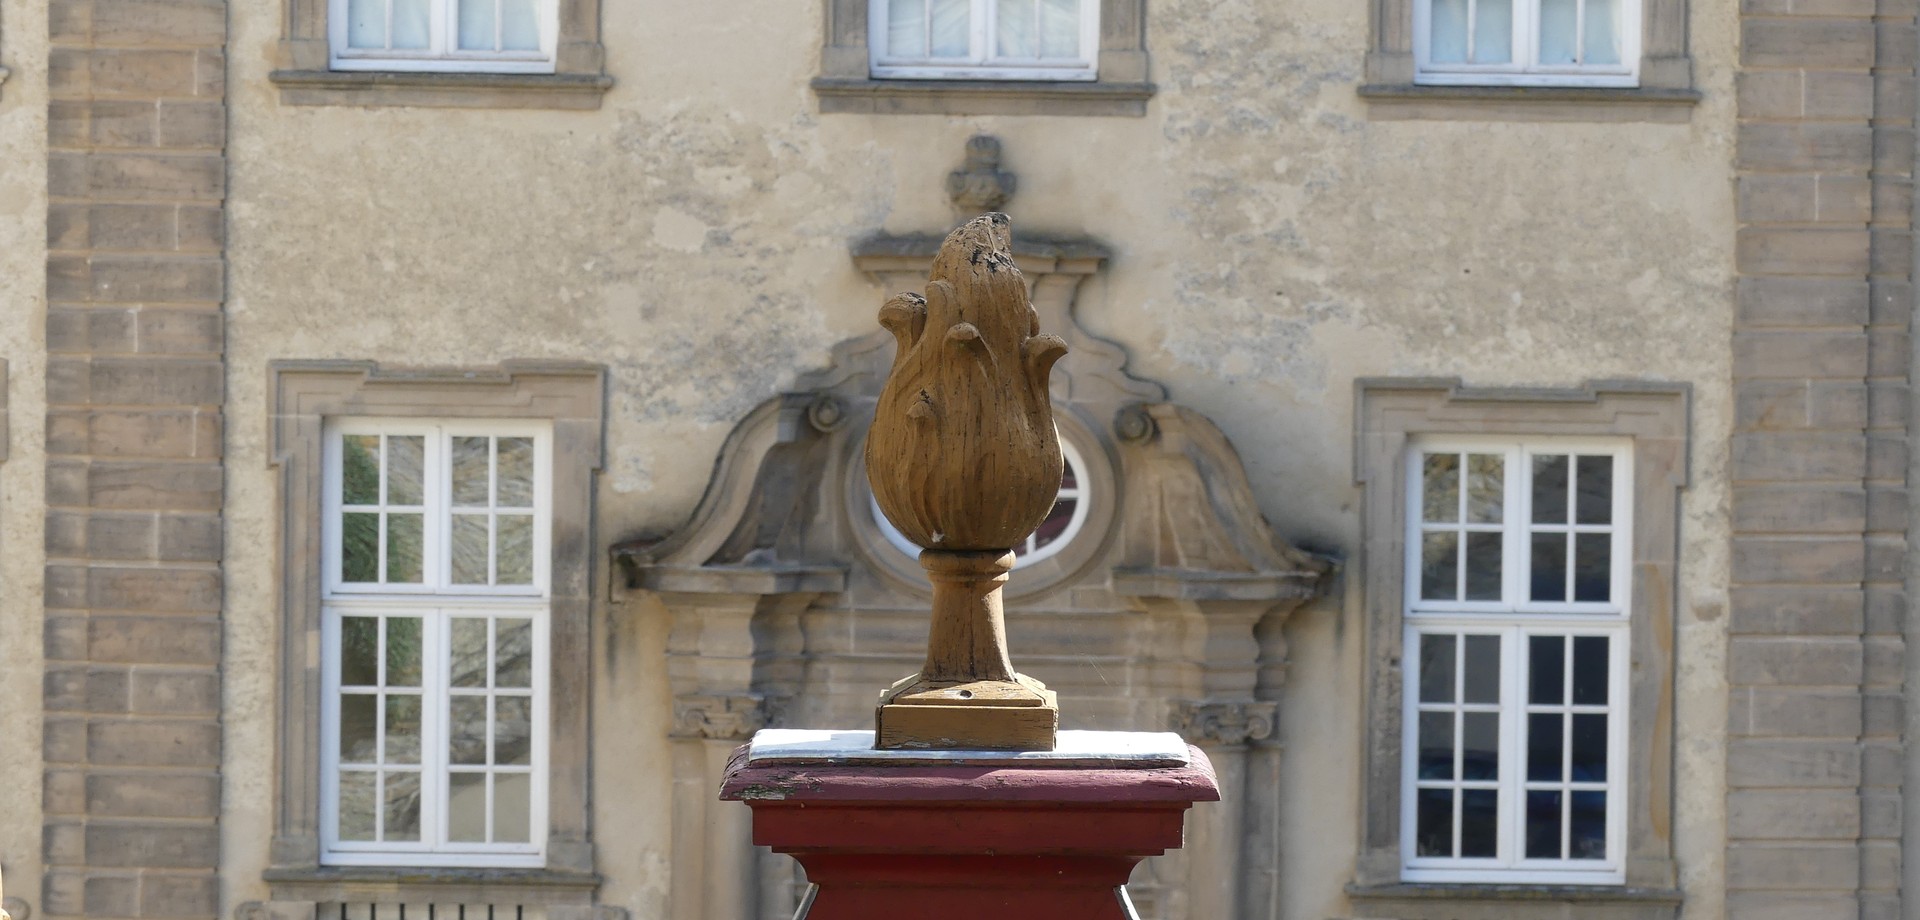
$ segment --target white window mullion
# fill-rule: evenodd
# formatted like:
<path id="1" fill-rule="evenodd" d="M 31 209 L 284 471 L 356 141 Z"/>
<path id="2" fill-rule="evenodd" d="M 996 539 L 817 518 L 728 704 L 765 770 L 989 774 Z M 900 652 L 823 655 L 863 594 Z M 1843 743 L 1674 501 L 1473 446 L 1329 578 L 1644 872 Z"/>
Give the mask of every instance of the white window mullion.
<path id="1" fill-rule="evenodd" d="M 996 57 L 995 40 L 997 25 L 997 13 L 993 0 L 971 0 L 970 13 L 970 60 L 977 65 L 984 65 Z"/>
<path id="2" fill-rule="evenodd" d="M 1502 656 L 1501 699 L 1503 703 L 1500 782 L 1501 818 L 1499 822 L 1500 842 L 1497 852 L 1500 863 L 1510 866 L 1517 863 L 1524 843 L 1524 811 L 1525 749 L 1522 743 L 1522 722 L 1525 718 L 1524 683 L 1520 678 L 1523 640 L 1519 629 L 1508 629 L 1501 632 Z"/>
<path id="3" fill-rule="evenodd" d="M 1608 835 L 1607 860 L 1615 864 L 1624 864 L 1627 829 L 1627 782 L 1630 706 L 1630 631 L 1616 630 L 1609 644 L 1610 651 L 1609 732 L 1606 827 Z"/>
<path id="4" fill-rule="evenodd" d="M 445 730 L 445 689 L 449 681 L 447 657 L 446 653 L 448 620 L 444 610 L 437 609 L 430 611 L 431 621 L 423 626 L 423 656 L 421 784 L 423 795 L 421 814 L 422 838 L 437 850 L 446 846 L 445 822 L 441 807 L 448 793 L 445 760 L 447 741 Z"/>

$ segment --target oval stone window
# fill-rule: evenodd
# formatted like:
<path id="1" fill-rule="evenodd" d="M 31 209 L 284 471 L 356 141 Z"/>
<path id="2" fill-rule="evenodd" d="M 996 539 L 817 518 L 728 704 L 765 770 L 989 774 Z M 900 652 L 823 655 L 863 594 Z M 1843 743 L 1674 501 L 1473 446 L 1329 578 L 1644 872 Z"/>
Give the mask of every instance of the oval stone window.
<path id="1" fill-rule="evenodd" d="M 1049 514 L 1023 544 L 1014 547 L 1017 569 L 1046 558 L 1064 549 L 1080 532 L 1088 515 L 1090 495 L 1085 487 L 1082 471 L 1085 467 L 1081 455 L 1071 443 L 1063 437 L 1060 442 L 1065 463 L 1060 490 L 1055 504 Z M 873 519 L 880 531 L 895 548 L 911 557 L 917 557 L 921 548 L 910 542 L 882 513 L 877 503 L 869 493 L 869 506 Z"/>

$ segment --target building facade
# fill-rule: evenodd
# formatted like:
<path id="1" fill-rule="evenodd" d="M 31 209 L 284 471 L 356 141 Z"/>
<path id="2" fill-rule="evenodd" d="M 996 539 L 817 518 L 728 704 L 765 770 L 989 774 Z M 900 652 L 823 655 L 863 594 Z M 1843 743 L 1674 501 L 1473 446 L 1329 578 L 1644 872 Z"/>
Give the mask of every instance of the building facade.
<path id="1" fill-rule="evenodd" d="M 587 0 L 0 0 L 0 601 L 0 862 L 14 919 L 104 918 L 768 920 L 790 916 L 804 883 L 789 860 L 750 847 L 745 808 L 713 800 L 726 753 L 762 726 L 868 728 L 874 696 L 918 662 L 926 597 L 910 552 L 866 495 L 859 448 L 892 347 L 874 319 L 887 294 L 920 287 L 935 244 L 963 215 L 1006 210 L 1042 324 L 1070 342 L 1053 384 L 1071 478 L 1007 588 L 1015 661 L 1061 693 L 1063 726 L 1177 731 L 1210 753 L 1227 799 L 1192 812 L 1186 849 L 1144 863 L 1131 889 L 1143 916 L 1172 920 L 1789 920 L 1920 917 L 1902 842 L 1920 829 L 1920 760 L 1908 755 L 1909 402 L 1916 26 L 1910 0 L 1303 0 L 837 0 L 744 6 Z"/>

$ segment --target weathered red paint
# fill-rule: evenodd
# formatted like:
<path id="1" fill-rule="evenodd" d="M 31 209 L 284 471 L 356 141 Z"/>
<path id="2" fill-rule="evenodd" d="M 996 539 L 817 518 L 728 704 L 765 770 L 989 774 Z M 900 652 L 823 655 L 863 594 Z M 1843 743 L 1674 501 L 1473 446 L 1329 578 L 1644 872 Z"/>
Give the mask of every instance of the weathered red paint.
<path id="1" fill-rule="evenodd" d="M 1125 920 L 1116 892 L 1141 858 L 1181 846 L 1183 815 L 1193 802 L 1220 799 L 1206 755 L 1193 748 L 1188 766 L 1162 769 L 1098 769 L 1035 766 L 1007 767 L 912 766 L 799 762 L 748 765 L 743 746 L 728 767 L 720 794 L 723 799 L 745 801 L 753 810 L 754 842 L 797 857 L 818 889 L 808 920 Z"/>

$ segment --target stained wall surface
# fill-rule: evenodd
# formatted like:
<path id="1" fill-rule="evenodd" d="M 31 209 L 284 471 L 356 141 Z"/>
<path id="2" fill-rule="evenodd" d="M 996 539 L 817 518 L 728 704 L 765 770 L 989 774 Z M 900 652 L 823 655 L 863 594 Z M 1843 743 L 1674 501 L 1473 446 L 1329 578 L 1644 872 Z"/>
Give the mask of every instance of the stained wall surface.
<path id="1" fill-rule="evenodd" d="M 614 87 L 597 112 L 283 106 L 268 79 L 280 26 L 277 4 L 238 4 L 230 12 L 226 734 L 222 874 L 227 905 L 261 898 L 271 815 L 275 507 L 264 442 L 267 362 L 295 358 L 369 359 L 395 365 L 489 365 L 511 357 L 603 361 L 610 370 L 607 465 L 599 485 L 598 542 L 674 528 L 693 510 L 726 432 L 752 407 L 826 359 L 833 342 L 869 331 L 882 294 L 850 266 L 848 242 L 870 234 L 942 231 L 954 220 L 939 189 L 970 134 L 998 135 L 1021 188 L 1010 208 L 1017 232 L 1095 236 L 1114 250 L 1110 269 L 1080 294 L 1082 323 L 1132 351 L 1135 373 L 1167 383 L 1173 399 L 1211 415 L 1240 449 L 1267 517 L 1296 544 L 1350 558 L 1359 548 L 1351 468 L 1353 379 L 1377 375 L 1459 376 L 1474 384 L 1572 386 L 1596 377 L 1676 381 L 1694 386 L 1692 481 L 1682 504 L 1675 838 L 1691 919 L 1720 916 L 1729 334 L 1733 269 L 1732 129 L 1733 10 L 1698 3 L 1690 32 L 1702 102 L 1684 123 L 1373 122 L 1355 92 L 1368 30 L 1364 5 L 1324 0 L 1285 5 L 1236 0 L 1149 3 L 1155 96 L 1144 118 L 819 115 L 806 82 L 817 70 L 822 19 L 814 4 L 756 4 L 752 15 L 715 16 L 705 4 L 608 3 L 602 22 Z M 1284 728 L 1285 917 L 1341 917 L 1354 849 L 1362 663 L 1356 582 L 1294 617 Z M 596 616 L 595 770 L 602 899 L 650 919 L 666 909 L 669 847 L 663 619 L 643 604 Z"/>
<path id="2" fill-rule="evenodd" d="M 0 416 L 8 420 L 0 433 L 0 662 L 0 735 L 8 751 L 0 764 L 0 854 L 0 869 L 5 871 L 7 897 L 37 906 L 40 869 L 40 778 L 42 669 L 41 600 L 44 498 L 44 354 L 45 277 L 47 34 L 46 4 L 32 2 L 0 2 L 0 66 L 10 73 L 0 85 L 0 161 L 8 165 L 0 170 L 0 360 L 5 362 L 4 380 L 0 380 Z"/>

